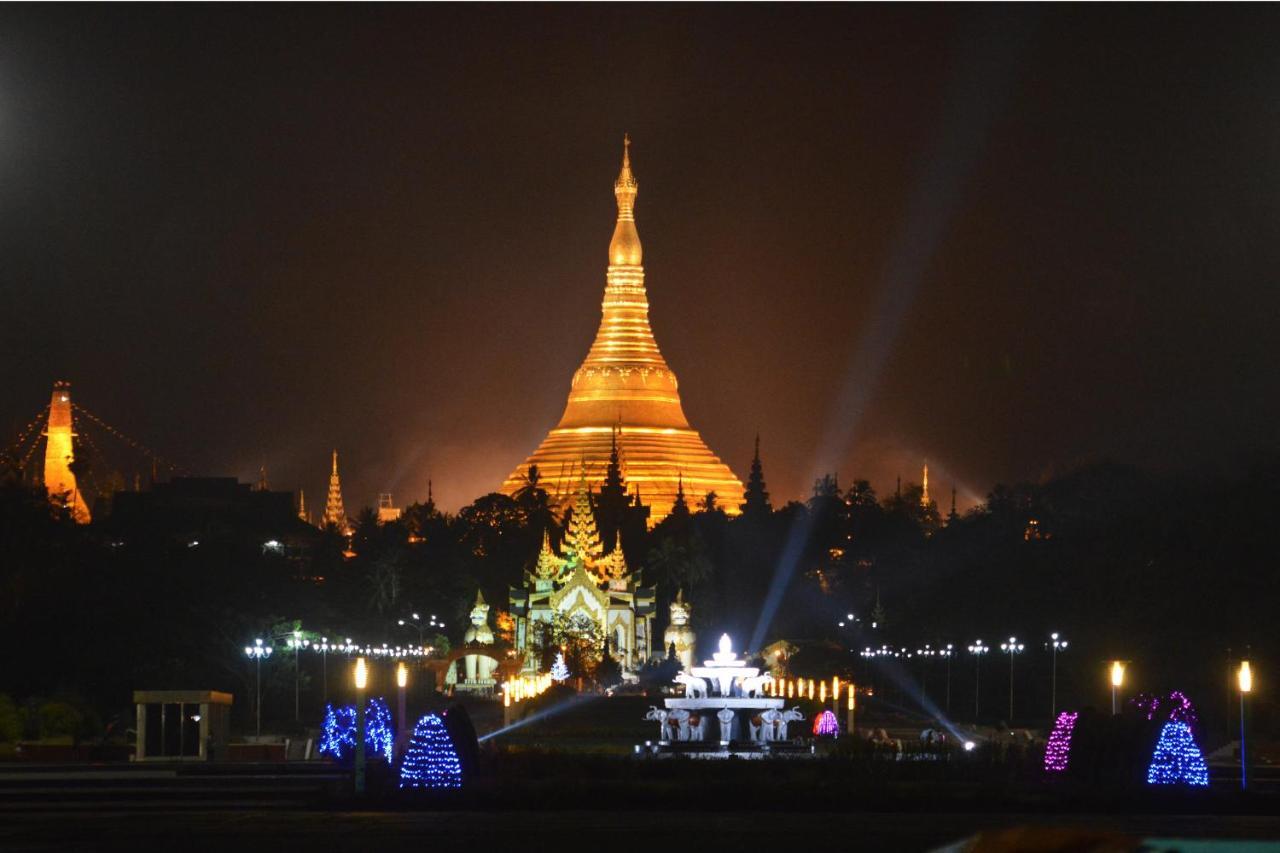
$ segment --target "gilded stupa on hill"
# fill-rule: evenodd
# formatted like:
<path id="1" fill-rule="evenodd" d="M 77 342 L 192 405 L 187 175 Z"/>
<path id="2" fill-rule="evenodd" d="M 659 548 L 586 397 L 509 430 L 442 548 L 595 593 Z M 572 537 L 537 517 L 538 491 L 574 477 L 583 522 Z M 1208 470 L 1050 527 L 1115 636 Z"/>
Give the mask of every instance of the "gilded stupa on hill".
<path id="1" fill-rule="evenodd" d="M 743 484 L 704 442 L 683 413 L 676 377 L 660 352 L 649 323 L 641 244 L 633 215 L 638 185 L 632 172 L 627 137 L 620 174 L 614 184 L 618 215 L 610 246 L 601 325 L 585 360 L 573 377 L 567 404 L 559 423 L 552 429 L 535 452 L 506 479 L 501 490 L 511 495 L 522 487 L 530 465 L 537 465 L 543 490 L 568 502 L 584 476 L 596 488 L 603 479 L 615 437 L 624 463 L 627 488 L 651 508 L 650 524 L 668 515 L 681 486 L 691 505 L 700 502 L 707 492 L 716 492 L 718 506 L 735 515 L 743 498 Z"/>

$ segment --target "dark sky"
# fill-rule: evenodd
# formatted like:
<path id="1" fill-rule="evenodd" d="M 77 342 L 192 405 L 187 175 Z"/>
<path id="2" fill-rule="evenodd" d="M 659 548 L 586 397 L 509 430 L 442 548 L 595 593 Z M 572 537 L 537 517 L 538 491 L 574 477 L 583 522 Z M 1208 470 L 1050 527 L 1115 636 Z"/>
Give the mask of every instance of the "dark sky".
<path id="1" fill-rule="evenodd" d="M 401 504 L 424 496 L 429 476 L 441 503 L 454 509 L 496 486 L 554 424 L 598 322 L 622 133 L 631 132 L 652 320 L 695 427 L 741 476 L 758 429 L 774 501 L 806 494 L 816 471 L 868 475 L 882 492 L 928 457 L 937 494 L 958 483 L 963 502 L 1003 482 L 1106 456 L 1164 469 L 1235 465 L 1277 449 L 1280 232 L 1280 54 L 1273 43 L 1280 14 L 1271 6 L 888 7 L 648 7 L 607 7 L 6 7 L 0 10 L 0 429 L 5 444 L 66 377 L 79 403 L 193 471 L 253 478 L 264 460 L 275 488 L 304 488 L 319 508 L 332 446 L 341 449 L 349 508 L 391 490 Z"/>

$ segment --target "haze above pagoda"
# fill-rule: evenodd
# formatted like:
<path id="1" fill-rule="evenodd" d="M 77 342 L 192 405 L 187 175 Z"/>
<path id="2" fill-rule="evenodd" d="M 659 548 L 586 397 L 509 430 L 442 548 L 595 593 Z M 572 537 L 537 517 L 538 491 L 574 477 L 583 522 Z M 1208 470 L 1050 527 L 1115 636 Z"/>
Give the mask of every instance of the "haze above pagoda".
<path id="1" fill-rule="evenodd" d="M 683 413 L 676 377 L 660 352 L 649 323 L 641 244 L 633 215 L 638 185 L 632 172 L 629 154 L 630 139 L 625 137 L 622 167 L 614 186 L 618 215 L 610 246 L 601 324 L 585 360 L 573 377 L 566 407 L 558 425 L 552 429 L 535 452 L 506 479 L 501 490 L 511 495 L 525 485 L 529 466 L 536 465 L 540 475 L 539 485 L 559 501 L 569 501 L 583 476 L 596 488 L 603 479 L 615 434 L 624 464 L 627 488 L 651 508 L 651 524 L 668 515 L 681 484 L 689 502 L 697 504 L 710 492 L 716 492 L 718 506 L 736 516 L 743 498 L 743 485 L 730 469 L 711 451 Z"/>

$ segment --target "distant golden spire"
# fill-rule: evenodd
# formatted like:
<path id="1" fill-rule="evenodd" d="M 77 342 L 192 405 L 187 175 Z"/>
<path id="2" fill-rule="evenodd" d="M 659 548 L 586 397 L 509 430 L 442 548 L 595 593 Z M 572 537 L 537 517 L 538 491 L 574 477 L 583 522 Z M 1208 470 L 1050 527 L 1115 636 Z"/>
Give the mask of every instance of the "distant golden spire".
<path id="1" fill-rule="evenodd" d="M 624 151 L 621 169 L 613 187 L 618 209 L 618 216 L 609 251 L 610 264 L 616 266 L 639 266 L 642 262 L 642 248 L 635 224 L 634 211 L 635 200 L 638 192 L 638 184 L 632 172 L 629 154 L 630 140 L 629 135 L 624 134 Z"/>
<path id="2" fill-rule="evenodd" d="M 923 481 L 921 501 L 921 506 L 928 508 L 930 501 L 928 479 L 928 466 L 926 461 L 923 467 Z"/>

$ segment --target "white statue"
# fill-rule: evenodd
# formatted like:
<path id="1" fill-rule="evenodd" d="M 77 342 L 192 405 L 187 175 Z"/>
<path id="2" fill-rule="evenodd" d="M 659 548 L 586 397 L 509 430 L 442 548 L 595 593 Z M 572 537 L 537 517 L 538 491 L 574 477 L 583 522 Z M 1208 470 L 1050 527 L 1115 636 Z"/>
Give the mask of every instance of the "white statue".
<path id="1" fill-rule="evenodd" d="M 668 742 L 667 722 L 669 713 L 665 710 L 659 709 L 655 706 L 651 706 L 645 717 L 646 720 L 655 720 L 659 722 L 660 731 L 659 738 L 661 742 Z"/>
<path id="2" fill-rule="evenodd" d="M 708 694 L 708 684 L 705 679 L 698 677 L 692 676 L 682 671 L 676 676 L 675 681 L 684 684 L 686 688 L 685 694 L 687 698 L 706 698 Z"/>
<path id="3" fill-rule="evenodd" d="M 682 709 L 669 711 L 668 720 L 668 724 L 678 731 L 676 739 L 680 741 L 688 741 L 690 738 L 690 729 L 689 722 L 690 712 Z"/>
<path id="4" fill-rule="evenodd" d="M 787 730 L 789 722 L 797 722 L 804 719 L 804 715 L 798 706 L 777 715 L 778 724 L 777 739 L 786 741 L 788 738 Z"/>
<path id="5" fill-rule="evenodd" d="M 762 712 L 760 716 L 763 722 L 761 729 L 761 742 L 769 742 L 778 740 L 779 729 L 781 723 L 782 713 L 773 708 Z"/>
<path id="6" fill-rule="evenodd" d="M 697 715 L 697 721 L 696 725 L 692 723 L 692 717 L 689 726 L 689 739 L 695 741 L 702 741 L 706 739 L 706 735 L 708 715 L 704 710 Z"/>
<path id="7" fill-rule="evenodd" d="M 720 725 L 720 739 L 722 743 L 728 743 L 732 738 L 732 728 L 735 715 L 733 711 L 726 707 L 720 710 L 716 715 Z"/>
<path id="8" fill-rule="evenodd" d="M 694 665 L 694 653 L 695 635 L 689 624 L 691 606 L 684 601 L 682 588 L 670 607 L 670 623 L 663 635 L 664 651 L 674 645 L 677 658 L 686 671 Z"/>
<path id="9" fill-rule="evenodd" d="M 766 672 L 765 674 L 753 677 L 749 677 L 741 679 L 742 696 L 752 698 L 759 697 L 764 695 L 764 685 L 774 682 L 774 678 Z"/>
<path id="10" fill-rule="evenodd" d="M 488 624 L 489 605 L 483 599 L 482 592 L 478 590 L 476 600 L 470 615 L 471 625 L 464 634 L 464 645 L 491 645 L 494 641 L 494 635 Z M 480 655 L 465 655 L 466 682 L 471 683 L 488 683 L 492 681 L 492 674 L 498 662 L 489 657 Z"/>

